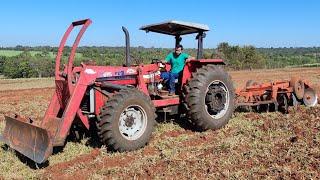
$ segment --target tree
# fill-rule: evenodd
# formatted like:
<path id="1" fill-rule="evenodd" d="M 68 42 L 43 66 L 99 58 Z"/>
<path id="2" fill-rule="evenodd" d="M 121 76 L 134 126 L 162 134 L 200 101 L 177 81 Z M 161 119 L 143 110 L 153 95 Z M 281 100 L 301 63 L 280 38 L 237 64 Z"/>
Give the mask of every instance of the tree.
<path id="1" fill-rule="evenodd" d="M 265 58 L 262 54 L 257 51 L 255 47 L 251 46 L 242 46 L 244 47 L 236 46 L 231 46 L 227 43 L 225 42 L 219 44 L 217 50 L 217 55 L 224 59 L 225 59 L 229 66 L 235 69 L 244 69 L 261 68 L 265 67 Z"/>
<path id="2" fill-rule="evenodd" d="M 0 74 L 4 73 L 3 72 L 4 66 L 4 64 L 7 58 L 6 56 L 0 56 Z"/>
<path id="3" fill-rule="evenodd" d="M 36 73 L 35 69 L 33 69 L 30 65 L 30 61 L 32 58 L 32 57 L 30 53 L 31 52 L 25 51 L 17 56 L 16 56 L 9 58 L 6 59 L 4 63 L 3 69 L 3 73 L 6 77 L 13 78 L 29 77 L 33 77 Z"/>

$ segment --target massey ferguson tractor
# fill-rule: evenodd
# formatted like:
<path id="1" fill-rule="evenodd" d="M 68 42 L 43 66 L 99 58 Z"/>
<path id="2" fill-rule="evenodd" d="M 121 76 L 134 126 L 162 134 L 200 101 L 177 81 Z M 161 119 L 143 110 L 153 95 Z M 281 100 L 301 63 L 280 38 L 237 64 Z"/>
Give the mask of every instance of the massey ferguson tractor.
<path id="1" fill-rule="evenodd" d="M 196 33 L 196 38 L 198 42 L 198 46 L 196 59 L 186 61 L 183 72 L 176 85 L 177 89 L 176 96 L 167 96 L 166 83 L 160 77 L 161 71 L 170 71 L 170 64 L 164 64 L 156 60 L 150 60 L 150 64 L 131 64 L 130 57 L 129 33 L 126 28 L 122 28 L 126 36 L 126 63 L 122 66 L 100 66 L 84 63 L 77 67 L 73 64 L 76 51 L 81 38 L 88 27 L 93 22 L 89 19 L 72 22 L 61 40 L 56 58 L 55 73 L 55 84 L 56 88 L 48 108 L 41 122 L 23 118 L 17 115 L 13 117 L 5 117 L 6 125 L 0 140 L 4 142 L 9 146 L 37 163 L 44 163 L 53 152 L 53 147 L 63 147 L 73 125 L 81 123 L 86 129 L 96 126 L 101 143 L 113 150 L 121 152 L 135 150 L 147 144 L 153 131 L 157 112 L 168 112 L 172 114 L 186 114 L 191 121 L 202 130 L 222 128 L 229 121 L 234 109 L 234 88 L 230 77 L 222 68 L 224 61 L 220 59 L 203 59 L 203 40 L 209 28 L 205 25 L 175 21 L 170 21 L 141 27 L 142 31 L 166 34 L 175 37 L 175 44 L 178 45 L 182 39 L 181 36 Z M 77 26 L 82 26 L 73 44 L 67 64 L 62 65 L 61 60 L 65 44 L 71 32 Z"/>

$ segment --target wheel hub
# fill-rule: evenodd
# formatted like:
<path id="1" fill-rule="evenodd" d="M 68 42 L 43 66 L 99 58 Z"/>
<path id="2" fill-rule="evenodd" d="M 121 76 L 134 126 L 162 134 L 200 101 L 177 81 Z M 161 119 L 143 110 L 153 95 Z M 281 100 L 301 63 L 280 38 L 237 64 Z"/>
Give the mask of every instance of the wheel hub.
<path id="1" fill-rule="evenodd" d="M 207 88 L 206 95 L 204 101 L 204 102 L 206 106 L 207 113 L 214 119 L 218 119 L 222 117 L 227 111 L 229 107 L 229 91 L 227 87 L 223 82 L 219 80 L 214 80 L 216 81 L 211 82 Z"/>
<path id="2" fill-rule="evenodd" d="M 206 104 L 210 110 L 214 112 L 218 112 L 224 109 L 226 100 L 226 94 L 224 90 L 220 87 L 212 87 L 208 92 L 206 96 Z"/>
<path id="3" fill-rule="evenodd" d="M 119 129 L 122 136 L 129 140 L 135 140 L 137 139 L 143 134 L 146 127 L 147 119 L 146 113 L 143 108 L 137 105 L 133 105 L 135 106 L 130 106 L 124 109 L 120 116 L 119 121 Z"/>
<path id="4" fill-rule="evenodd" d="M 127 118 L 125 120 L 125 124 L 127 127 L 131 127 L 135 124 L 134 123 L 135 120 L 133 116 L 127 116 Z"/>

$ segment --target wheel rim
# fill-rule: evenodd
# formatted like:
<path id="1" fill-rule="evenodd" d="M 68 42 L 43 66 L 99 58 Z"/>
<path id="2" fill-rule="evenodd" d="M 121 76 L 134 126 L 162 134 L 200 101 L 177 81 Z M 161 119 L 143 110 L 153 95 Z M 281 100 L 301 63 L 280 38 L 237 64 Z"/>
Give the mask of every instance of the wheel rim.
<path id="1" fill-rule="evenodd" d="M 119 129 L 120 133 L 125 139 L 130 140 L 135 140 L 142 136 L 146 128 L 147 124 L 147 115 L 145 111 L 141 106 L 137 105 L 131 105 L 127 107 L 122 111 L 122 112 L 119 119 Z"/>
<path id="2" fill-rule="evenodd" d="M 228 110 L 229 106 L 230 97 L 229 95 L 229 91 L 227 87 L 223 82 L 219 80 L 216 80 L 211 82 L 208 86 L 206 91 L 206 95 L 204 101 L 206 112 L 214 119 L 218 119 L 224 116 Z"/>
<path id="3" fill-rule="evenodd" d="M 318 100 L 318 99 L 317 95 L 313 89 L 307 89 L 305 92 L 303 99 L 304 104 L 309 107 L 313 107 L 317 104 Z"/>

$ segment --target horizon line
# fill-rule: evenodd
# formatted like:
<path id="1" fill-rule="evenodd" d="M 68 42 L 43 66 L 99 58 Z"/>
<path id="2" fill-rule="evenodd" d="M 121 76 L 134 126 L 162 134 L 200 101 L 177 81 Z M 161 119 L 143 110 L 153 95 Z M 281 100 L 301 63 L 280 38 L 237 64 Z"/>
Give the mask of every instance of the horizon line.
<path id="1" fill-rule="evenodd" d="M 320 48 L 320 46 L 292 46 L 288 47 L 286 46 L 282 46 L 272 47 L 274 46 L 266 47 L 257 47 L 253 45 L 245 45 L 233 44 L 227 43 L 231 46 L 240 46 L 238 47 L 252 46 L 257 49 L 261 49 L 265 48 L 270 49 L 275 48 L 280 48 L 284 49 L 285 48 L 289 49 L 300 48 Z M 19 48 L 36 48 L 43 47 L 58 48 L 59 46 L 41 45 L 33 46 L 17 45 L 15 46 L 0 46 L 0 50 L 1 49 Z M 78 48 L 82 48 L 87 47 L 91 48 L 95 47 L 100 48 L 125 48 L 125 46 L 109 46 L 101 45 L 103 46 L 91 45 L 81 45 L 83 46 L 78 46 Z M 130 46 L 130 48 L 135 48 L 154 49 L 172 49 L 175 47 L 156 47 L 150 46 L 152 47 L 136 46 Z M 197 49 L 197 47 L 186 47 L 183 49 Z M 205 47 L 202 49 L 217 49 L 217 47 L 211 47 L 205 48 Z M 67 45 L 64 47 L 73 47 L 68 45 Z"/>

